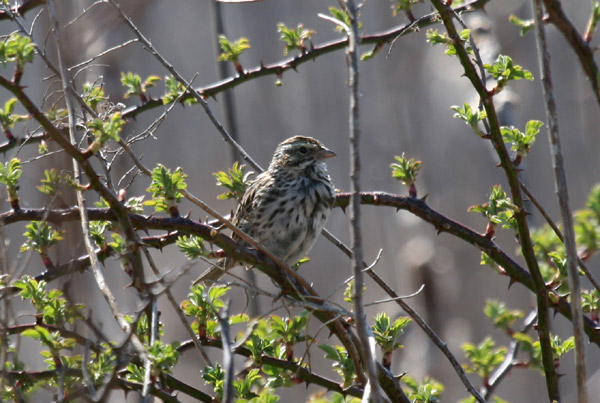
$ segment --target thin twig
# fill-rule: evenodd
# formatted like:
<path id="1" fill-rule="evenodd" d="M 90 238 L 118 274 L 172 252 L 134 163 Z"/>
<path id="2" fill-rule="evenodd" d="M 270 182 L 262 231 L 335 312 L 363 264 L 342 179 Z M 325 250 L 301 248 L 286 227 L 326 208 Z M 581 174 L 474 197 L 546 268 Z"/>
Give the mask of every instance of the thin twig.
<path id="1" fill-rule="evenodd" d="M 302 64 L 313 61 L 320 56 L 345 49 L 348 44 L 348 38 L 341 38 L 321 45 L 312 47 L 307 51 L 296 56 L 270 65 L 261 65 L 246 71 L 242 74 L 193 90 L 206 98 L 212 97 L 230 88 L 236 87 L 242 83 L 262 77 L 272 75 L 280 75 L 289 70 L 295 70 Z M 396 38 L 418 31 L 423 28 L 439 22 L 439 16 L 438 12 L 432 12 L 410 23 L 392 28 L 386 31 L 361 36 L 359 42 L 363 44 L 373 44 L 377 46 L 392 42 Z M 162 99 L 156 99 L 139 106 L 129 108 L 124 112 L 124 116 L 133 118 L 143 112 L 163 105 Z M 455 11 L 461 13 L 471 12 L 484 7 L 490 0 L 475 0 L 456 7 Z M 186 95 L 183 100 L 197 97 L 191 92 Z M 241 153 L 244 158 L 247 154 Z M 249 162 L 254 168 L 253 164 Z"/>
<path id="2" fill-rule="evenodd" d="M 489 377 L 489 380 L 487 386 L 483 388 L 482 392 L 485 399 L 489 399 L 499 384 L 510 372 L 516 364 L 516 358 L 520 348 L 520 342 L 513 338 L 510 343 L 509 349 L 504 360 Z M 521 333 L 527 332 L 533 325 L 537 316 L 536 310 L 532 310 L 524 320 L 523 326 L 521 329 Z"/>
<path id="3" fill-rule="evenodd" d="M 579 403 L 587 403 L 588 399 L 586 383 L 587 379 L 585 361 L 585 346 L 583 336 L 583 319 L 579 273 L 577 265 L 577 252 L 574 229 L 573 220 L 569 204 L 567 181 L 563 161 L 559 132 L 557 110 L 554 95 L 550 65 L 550 57 L 547 46 L 543 19 L 542 0 L 532 0 L 532 6 L 535 17 L 536 39 L 545 104 L 549 141 L 550 141 L 554 175 L 564 232 L 564 242 L 566 251 L 571 297 L 571 303 L 573 318 L 572 323 L 575 342 L 575 362 L 577 385 L 577 395 Z"/>
<path id="4" fill-rule="evenodd" d="M 406 295 L 379 300 L 364 304 L 365 307 L 375 305 L 381 304 L 389 302 L 394 302 L 399 299 L 408 299 L 416 296 L 421 293 L 421 291 L 425 288 L 425 284 L 422 284 L 419 288 L 418 290 L 413 293 Z"/>
<path id="5" fill-rule="evenodd" d="M 521 188 L 533 205 L 535 206 L 559 239 L 564 245 L 564 237 L 562 232 L 543 207 L 540 202 L 539 202 L 525 185 L 522 181 L 520 184 Z M 596 290 L 600 291 L 600 285 L 591 272 L 583 260 L 578 256 L 577 257 L 578 265 L 592 284 Z"/>
<path id="6" fill-rule="evenodd" d="M 549 19 L 564 36 L 579 59 L 581 66 L 589 81 L 593 93 L 598 103 L 600 103 L 600 84 L 599 71 L 594 56 L 594 50 L 590 45 L 579 33 L 573 24 L 567 17 L 562 8 L 560 0 L 543 0 L 544 5 Z"/>
<path id="7" fill-rule="evenodd" d="M 223 403 L 229 403 L 233 402 L 234 396 L 234 387 L 233 383 L 234 377 L 234 367 L 233 350 L 228 319 L 229 315 L 229 309 L 230 305 L 228 302 L 225 307 L 219 312 L 217 314 L 218 321 L 221 329 L 221 336 L 223 356 L 222 366 L 225 372 L 223 391 Z"/>
<path id="8" fill-rule="evenodd" d="M 106 50 L 95 55 L 91 58 L 85 61 L 79 63 L 68 68 L 69 73 L 73 70 L 77 69 L 86 65 L 103 56 L 112 52 L 123 48 L 130 44 L 134 43 L 139 41 L 136 39 L 131 39 L 113 47 Z"/>
<path id="9" fill-rule="evenodd" d="M 114 0 L 108 0 L 112 6 L 116 9 L 121 17 L 151 54 L 172 74 L 175 79 L 186 87 L 190 87 L 190 84 L 178 72 L 155 48 L 145 36 L 141 33 L 137 27 Z M 259 166 L 232 137 L 215 116 L 207 102 L 193 87 L 190 91 L 193 96 L 204 109 L 208 117 L 227 142 L 238 151 L 242 157 L 255 168 Z"/>
<path id="10" fill-rule="evenodd" d="M 151 300 L 149 305 L 150 311 L 150 315 L 147 315 L 147 319 L 149 324 L 149 331 L 150 347 L 158 340 L 158 313 L 157 298 L 154 296 L 150 296 Z M 152 368 L 151 361 L 147 360 L 144 364 L 144 373 L 143 386 L 141 396 L 141 403 L 149 403 L 149 390 L 152 385 L 151 372 Z"/>
<path id="11" fill-rule="evenodd" d="M 360 350 L 363 362 L 368 378 L 368 383 L 365 387 L 365 394 L 362 402 L 384 402 L 384 396 L 379 383 L 375 351 L 375 344 L 374 337 L 367 322 L 363 304 L 363 260 L 362 237 L 360 217 L 360 141 L 359 98 L 358 43 L 359 39 L 358 16 L 358 7 L 353 0 L 344 0 L 345 8 L 350 20 L 350 26 L 345 27 L 348 39 L 347 57 L 350 93 L 350 115 L 349 122 L 351 198 L 350 223 L 350 233 L 353 256 L 354 288 L 353 300 L 357 333 L 360 341 Z M 360 368 L 355 369 L 360 373 Z"/>
<path id="12" fill-rule="evenodd" d="M 114 317 L 121 328 L 127 334 L 131 334 L 131 338 L 132 344 L 137 351 L 143 361 L 147 361 L 148 357 L 143 345 L 137 336 L 131 332 L 131 327 L 119 310 L 114 297 L 110 291 L 99 268 L 99 262 L 89 236 L 89 224 L 85 202 L 81 191 L 77 191 L 78 206 L 80 215 L 85 247 L 87 251 L 94 276 L 100 290 L 112 311 Z M 61 80 L 65 96 L 65 100 L 68 112 L 70 140 L 69 146 L 75 148 L 71 145 L 76 143 L 75 138 L 76 129 L 74 111 L 70 96 L 68 74 L 62 55 L 60 30 L 56 16 L 53 0 L 48 0 L 46 2 L 53 26 L 61 75 Z M 79 171 L 79 162 L 73 157 L 75 180 L 80 184 Z"/>

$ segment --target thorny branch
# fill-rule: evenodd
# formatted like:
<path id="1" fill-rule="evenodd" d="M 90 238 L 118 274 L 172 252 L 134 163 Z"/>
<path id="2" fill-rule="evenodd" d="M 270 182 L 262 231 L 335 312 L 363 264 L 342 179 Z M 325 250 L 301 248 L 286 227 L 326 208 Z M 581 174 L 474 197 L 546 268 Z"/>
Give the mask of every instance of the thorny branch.
<path id="1" fill-rule="evenodd" d="M 354 196 L 364 204 L 388 205 L 409 210 L 414 209 L 413 213 L 428 218 L 424 220 L 431 223 L 441 232 L 447 232 L 466 240 L 487 253 L 503 267 L 511 278 L 516 279 L 532 290 L 536 290 L 535 272 L 533 277 L 500 250 L 493 242 L 458 224 L 451 221 L 440 214 L 432 210 L 423 202 L 415 200 L 404 201 L 395 195 L 375 194 L 358 194 L 358 188 Z M 248 79 L 268 74 L 280 74 L 290 68 L 294 68 L 308 59 L 309 54 L 311 59 L 325 53 L 344 48 L 351 43 L 344 41 L 324 45 L 322 53 L 315 52 L 318 48 L 314 48 L 294 59 L 288 65 L 284 62 L 280 63 L 281 71 L 272 70 L 268 67 L 262 66 L 254 71 L 250 71 L 243 75 L 215 84 L 216 88 L 213 93 L 209 94 L 209 88 L 197 90 L 194 96 L 202 98 L 219 92 L 243 82 Z M 22 221 L 25 216 L 47 216 L 48 220 L 52 221 L 52 216 L 77 220 L 77 209 L 63 210 L 57 214 L 57 210 L 52 211 L 44 210 L 21 210 L 8 213 L 0 214 L 0 225 L 10 222 Z M 225 251 L 226 253 L 239 254 L 242 261 L 253 261 L 268 273 L 269 263 L 267 258 L 266 270 L 264 257 L 258 254 L 252 255 L 254 250 L 242 248 L 226 237 L 222 238 L 216 237 L 212 233 L 204 238 L 216 244 L 230 242 L 230 249 Z M 94 221 L 94 214 L 113 220 L 123 220 L 123 215 L 127 216 L 132 229 L 153 228 L 148 224 L 156 218 L 130 215 L 124 210 L 118 211 L 117 213 L 105 210 L 91 209 L 86 209 Z M 186 231 L 183 226 L 188 225 L 193 228 L 192 232 L 199 229 L 194 224 L 190 225 L 184 218 L 175 223 L 168 229 L 169 225 L 163 226 L 164 222 L 155 227 L 170 231 L 167 235 L 160 237 L 148 237 L 144 239 L 144 243 L 149 246 L 170 244 L 175 240 L 179 231 Z M 426 16 L 414 22 L 400 31 L 396 31 L 392 36 L 403 35 L 415 27 L 428 25 L 435 22 L 433 17 Z M 88 255 L 71 263 L 81 268 L 89 266 L 90 261 L 97 252 L 92 249 L 88 248 Z M 363 43 L 372 43 L 381 44 L 391 41 L 387 36 L 382 34 L 378 37 L 364 36 L 359 40 Z M 553 302 L 555 308 L 569 318 L 570 308 L 565 299 L 559 297 L 558 302 Z M 594 342 L 598 344 L 598 336 L 597 332 L 586 317 L 586 331 Z M 46 277 L 54 279 L 71 271 L 64 264 L 54 273 L 45 273 Z M 90 168 L 86 170 L 86 159 L 81 159 L 73 152 L 72 157 L 83 164 L 86 174 L 92 172 Z M 130 117 L 144 111 L 147 103 L 141 107 L 130 110 Z M 348 195 L 339 195 L 338 200 L 338 205 L 348 204 Z M 26 12 L 25 4 L 38 6 L 41 2 L 27 1 L 20 8 L 19 12 Z M 464 6 L 481 7 L 486 1 L 475 1 Z M 92 180 L 98 188 L 102 188 L 102 182 Z M 0 152 L 6 151 L 9 147 L 5 149 L 4 145 L 0 145 Z M 82 225 L 86 225 L 84 216 L 80 217 Z M 0 13 L 0 19 L 5 18 L 7 14 Z M 169 396 L 164 396 L 165 400 L 169 401 L 173 399 Z M 38 114 L 38 121 L 43 127 L 44 125 Z M 10 86 L 4 81 L 3 85 L 10 90 Z M 552 0 L 544 0 L 545 3 L 552 3 Z M 27 97 L 22 94 L 21 101 Z M 156 394 L 156 390 L 149 393 Z M 105 192 L 111 190 L 104 188 Z M 71 139 L 71 145 L 75 143 Z M 131 386 L 134 390 L 137 386 Z"/>
<path id="2" fill-rule="evenodd" d="M 538 311 L 538 324 L 537 329 L 541 348 L 547 388 L 550 399 L 560 400 L 558 388 L 558 379 L 554 365 L 550 334 L 548 292 L 534 252 L 522 194 L 520 189 L 517 170 L 512 161 L 503 140 L 492 94 L 485 86 L 478 74 L 469 54 L 462 43 L 458 32 L 453 22 L 454 12 L 451 7 L 439 0 L 430 0 L 438 11 L 448 34 L 454 45 L 457 54 L 465 73 L 482 101 L 490 128 L 490 139 L 499 159 L 509 185 L 513 202 L 520 210 L 514 214 L 521 247 L 521 251 L 526 261 L 535 289 Z"/>

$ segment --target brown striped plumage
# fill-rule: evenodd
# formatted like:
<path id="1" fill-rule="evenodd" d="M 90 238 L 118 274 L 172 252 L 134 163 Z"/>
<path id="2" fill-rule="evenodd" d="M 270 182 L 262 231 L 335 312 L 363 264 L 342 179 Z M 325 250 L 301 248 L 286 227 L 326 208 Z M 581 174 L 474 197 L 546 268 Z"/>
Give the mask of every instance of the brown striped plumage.
<path id="1" fill-rule="evenodd" d="M 336 154 L 329 150 L 319 141 L 310 137 L 296 136 L 283 141 L 277 148 L 268 170 L 258 175 L 245 192 L 231 220 L 236 226 L 259 242 L 273 254 L 288 265 L 293 265 L 310 251 L 322 229 L 328 217 L 335 200 L 335 192 L 324 161 Z M 226 259 L 217 266 L 207 270 L 197 281 L 209 282 L 217 280 L 236 263 L 231 259 Z M 239 240 L 234 234 L 232 239 Z"/>

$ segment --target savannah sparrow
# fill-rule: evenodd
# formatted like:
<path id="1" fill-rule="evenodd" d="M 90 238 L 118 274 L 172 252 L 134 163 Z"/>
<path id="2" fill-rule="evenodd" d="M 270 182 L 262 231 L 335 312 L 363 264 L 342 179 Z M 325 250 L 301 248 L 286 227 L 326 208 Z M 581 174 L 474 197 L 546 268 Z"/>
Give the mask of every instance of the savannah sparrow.
<path id="1" fill-rule="evenodd" d="M 278 145 L 268 169 L 256 177 L 246 190 L 231 222 L 244 232 L 252 237 L 279 259 L 289 265 L 293 265 L 308 253 L 313 246 L 327 219 L 335 200 L 334 187 L 327 172 L 325 160 L 336 155 L 319 141 L 310 137 L 296 136 L 288 139 Z M 232 259 L 223 259 L 218 265 L 204 272 L 196 282 L 215 281 L 236 264 Z M 240 241 L 234 234 L 232 239 Z"/>

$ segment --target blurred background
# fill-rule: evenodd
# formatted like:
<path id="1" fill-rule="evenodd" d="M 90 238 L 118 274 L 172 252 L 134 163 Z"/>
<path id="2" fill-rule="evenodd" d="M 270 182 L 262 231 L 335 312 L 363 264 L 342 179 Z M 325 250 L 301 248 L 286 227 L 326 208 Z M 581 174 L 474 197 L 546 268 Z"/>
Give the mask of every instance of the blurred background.
<path id="1" fill-rule="evenodd" d="M 360 63 L 362 190 L 407 194 L 406 189 L 391 177 L 390 164 L 400 154 L 423 161 L 416 186 L 432 208 L 482 233 L 487 222 L 480 214 L 466 213 L 469 206 L 486 202 L 492 185 L 506 183 L 488 142 L 478 139 L 464 122 L 454 119 L 450 106 L 478 102 L 457 60 L 444 54 L 444 48 L 429 46 L 423 29 L 398 39 L 391 50 L 386 45 L 374 59 Z M 383 254 L 375 269 L 401 295 L 412 293 L 425 284 L 423 292 L 408 301 L 448 345 L 461 363 L 465 361 L 460 345 L 466 342 L 478 344 L 488 334 L 505 347 L 510 340 L 487 320 L 482 310 L 487 299 L 504 300 L 510 308 L 527 312 L 534 307 L 534 296 L 521 285 L 509 286 L 508 280 L 480 263 L 480 251 L 447 234 L 437 235 L 433 227 L 402 210 L 363 206 L 362 219 L 366 260 L 373 261 L 381 249 Z M 239 143 L 262 167 L 267 167 L 277 143 L 293 135 L 316 136 L 338 155 L 327 163 L 337 189 L 349 190 L 348 98 L 347 71 L 344 50 L 322 56 L 282 75 L 282 86 L 275 86 L 276 76 L 261 77 L 238 86 L 233 93 Z M 573 51 L 553 26 L 547 28 L 572 210 L 584 207 L 590 187 L 600 181 L 600 115 L 597 103 Z M 130 0 L 120 5 L 161 54 L 189 81 L 196 74 L 194 87 L 204 87 L 219 81 L 214 10 L 211 1 Z M 175 106 L 152 138 L 133 146 L 148 167 L 161 163 L 173 169 L 180 166 L 188 176 L 188 190 L 226 215 L 235 204 L 215 199 L 223 190 L 216 186 L 212 173 L 232 167 L 232 153 L 200 106 Z M 220 5 L 227 38 L 247 37 L 252 47 L 239 59 L 245 69 L 286 60 L 276 27 L 281 21 L 291 28 L 300 23 L 316 32 L 312 39 L 316 46 L 341 37 L 332 23 L 316 16 L 339 4 L 333 0 L 266 0 L 258 2 Z M 522 129 L 529 119 L 545 120 L 534 34 L 522 37 L 508 19 L 512 13 L 523 19 L 532 17 L 531 2 L 522 0 L 489 1 L 484 15 L 464 17 L 480 36 L 483 58 L 487 52 L 506 54 L 534 75 L 536 80 L 512 82 L 502 101 L 507 122 Z M 135 37 L 110 5 L 99 3 L 63 30 L 71 66 Z M 468 396 L 452 367 L 415 324 L 409 326 L 403 341 L 405 348 L 394 356 L 393 373 L 406 373 L 418 379 L 429 375 L 446 385 L 442 401 L 457 401 Z M 124 89 L 120 84 L 121 71 L 164 77 L 168 72 L 137 42 L 105 55 L 75 77 L 76 86 L 101 80 L 111 101 L 135 106 L 136 98 L 123 99 Z M 322 295 L 328 295 L 352 274 L 350 260 L 322 237 L 300 270 Z M 530 189 L 555 220 L 559 220 L 548 142 L 544 127 L 526 161 L 524 177 Z M 121 334 L 89 273 L 75 274 L 57 284 L 73 301 L 85 303 L 92 312 L 93 321 L 109 335 Z M 544 377 L 534 370 L 514 369 L 497 390 L 498 396 L 511 402 L 546 401 Z M 405 15 L 393 16 L 389 0 L 366 1 L 362 13 L 362 33 L 373 34 L 407 23 Z M 59 164 L 70 170 L 71 162 L 64 154 L 56 154 L 53 160 L 36 160 L 23 167 L 22 197 L 34 208 L 44 204 L 35 188 L 46 166 Z M 105 274 L 124 312 L 135 313 L 140 307 L 116 258 L 107 262 Z M 39 60 L 26 70 L 24 82 L 32 99 L 41 100 L 49 84 L 57 91 L 56 82 L 39 80 L 50 75 Z M 190 351 L 182 356 L 174 375 L 196 387 L 202 386 L 200 357 Z M 166 341 L 188 339 L 168 302 L 160 301 Z M 174 245 L 153 254 L 161 270 L 179 272 L 187 261 Z M 572 352 L 561 361 L 561 390 L 566 402 L 575 401 Z M 590 12 L 589 2 L 564 2 L 565 12 L 582 32 Z M 73 0 L 57 4 L 61 23 L 73 20 L 94 2 Z M 334 210 L 326 228 L 348 243 L 349 218 L 341 209 Z M 131 136 L 147 128 L 165 108 L 161 107 L 143 114 L 125 128 L 123 136 Z M 200 262 L 174 284 L 172 293 L 183 301 L 192 281 L 206 266 Z M 284 402 L 304 402 L 320 388 L 302 385 L 280 391 Z M 84 253 L 80 237 L 71 237 L 55 259 L 63 263 Z M 600 353 L 591 345 L 587 350 L 590 388 L 598 385 Z M 3 229 L 11 241 L 10 256 L 17 257 L 25 223 Z M 318 372 L 338 380 L 319 349 L 312 347 L 311 362 Z M 499 231 L 497 242 L 522 263 L 512 232 Z M 553 331 L 565 339 L 571 334 L 570 324 L 561 316 L 553 318 Z M 368 307 L 369 318 L 383 310 L 393 317 L 403 314 L 394 303 Z M 143 195 L 151 180 L 138 176 L 128 190 L 128 196 Z M 34 343 L 23 340 L 23 357 L 31 362 L 41 362 Z M 180 210 L 194 219 L 206 219 L 206 214 L 185 200 Z M 49 24 L 43 12 L 33 32 L 41 45 Z M 223 120 L 223 94 L 208 101 L 215 114 Z M 366 302 L 384 297 L 375 284 L 367 282 Z M 132 166 L 124 157 L 112 171 L 117 179 Z M 35 255 L 24 272 L 35 276 L 42 269 Z M 431 5 L 421 4 L 412 9 L 416 18 L 431 11 Z M 243 309 L 248 301 L 242 293 L 234 301 L 234 309 Z M 22 159 L 35 156 L 35 146 L 18 151 Z M 257 272 L 258 285 L 272 289 L 270 281 Z M 9 22 L 1 22 L 2 34 L 17 29 Z M 273 308 L 270 301 L 260 300 L 262 314 Z M 597 258 L 587 263 L 594 274 L 599 275 Z M 542 217 L 533 210 L 532 225 L 542 225 Z M 164 88 L 161 84 L 149 92 L 159 98 Z M 318 342 L 328 342 L 326 332 L 319 332 Z M 482 380 L 472 374 L 472 382 L 479 387 Z M 36 12 L 30 12 L 25 19 L 31 23 Z M 343 302 L 340 290 L 332 299 Z M 114 402 L 124 398 L 122 394 L 113 394 Z M 2 103 L 8 98 L 7 92 L 0 92 Z M 313 318 L 312 330 L 320 327 Z M 219 350 L 211 355 L 219 360 Z"/>

